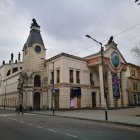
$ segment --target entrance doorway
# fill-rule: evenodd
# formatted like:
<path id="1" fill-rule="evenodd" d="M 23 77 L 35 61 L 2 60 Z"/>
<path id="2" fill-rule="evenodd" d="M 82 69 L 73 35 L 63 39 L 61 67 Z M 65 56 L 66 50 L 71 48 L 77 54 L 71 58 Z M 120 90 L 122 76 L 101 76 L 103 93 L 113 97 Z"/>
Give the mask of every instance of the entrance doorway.
<path id="1" fill-rule="evenodd" d="M 39 92 L 35 92 L 33 96 L 33 109 L 36 110 L 40 110 L 40 93 Z"/>
<path id="2" fill-rule="evenodd" d="M 96 92 L 92 92 L 91 95 L 92 93 L 92 108 L 96 107 Z"/>

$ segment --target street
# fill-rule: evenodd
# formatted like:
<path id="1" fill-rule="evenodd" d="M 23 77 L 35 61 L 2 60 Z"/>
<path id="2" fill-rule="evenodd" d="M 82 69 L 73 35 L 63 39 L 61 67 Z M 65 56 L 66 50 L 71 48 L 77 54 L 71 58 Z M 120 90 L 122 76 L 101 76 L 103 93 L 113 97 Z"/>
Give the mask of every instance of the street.
<path id="1" fill-rule="evenodd" d="M 67 118 L 55 116 L 51 116 L 36 114 L 24 113 L 24 115 L 20 114 L 19 115 L 17 114 L 13 111 L 0 110 L 0 140 L 52 140 L 82 140 L 113 140 L 126 140 L 124 139 L 131 140 L 139 140 L 140 138 L 140 128 L 126 126 L 108 123 L 102 123 L 94 121 L 83 120 L 77 119 Z"/>

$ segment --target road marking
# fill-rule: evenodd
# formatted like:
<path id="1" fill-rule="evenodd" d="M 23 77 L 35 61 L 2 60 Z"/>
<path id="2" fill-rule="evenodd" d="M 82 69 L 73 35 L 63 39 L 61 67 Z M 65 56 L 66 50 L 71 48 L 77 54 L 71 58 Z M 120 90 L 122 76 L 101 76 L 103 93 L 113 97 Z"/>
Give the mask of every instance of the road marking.
<path id="1" fill-rule="evenodd" d="M 31 115 L 32 116 L 37 114 L 25 113 L 25 115 Z"/>
<path id="2" fill-rule="evenodd" d="M 26 123 L 17 119 L 16 119 L 9 117 L 8 118 L 10 119 L 24 124 L 36 127 L 36 128 L 43 129 L 56 133 L 62 134 L 68 136 L 75 138 L 82 139 L 80 137 L 63 132 L 59 131 L 58 131 L 51 129 L 39 126 L 34 125 L 30 123 Z"/>
<path id="3" fill-rule="evenodd" d="M 38 128 L 44 128 L 39 126 L 38 126 L 34 126 Z"/>
<path id="4" fill-rule="evenodd" d="M 28 123 L 27 124 L 27 125 L 31 125 L 30 126 L 34 124 Z"/>
<path id="5" fill-rule="evenodd" d="M 4 117 L 11 116 L 16 116 L 18 114 L 13 113 L 11 114 L 0 114 L 0 117 Z"/>
<path id="6" fill-rule="evenodd" d="M 17 121 L 19 120 L 9 117 L 8 118 L 15 121 Z"/>
<path id="7" fill-rule="evenodd" d="M 11 114 L 0 114 L 0 117 L 4 117 L 13 116 L 18 116 L 20 114 L 13 113 Z M 25 113 L 22 115 L 29 115 L 32 116 L 37 114 L 35 114 Z"/>
<path id="8" fill-rule="evenodd" d="M 49 131 L 56 132 L 56 133 L 58 132 L 52 129 L 43 128 L 49 130 Z"/>
<path id="9" fill-rule="evenodd" d="M 19 121 L 21 123 L 25 123 L 23 121 Z"/>
<path id="10" fill-rule="evenodd" d="M 45 128 L 43 129 L 48 129 L 46 130 L 50 131 L 61 134 L 66 135 L 72 137 L 82 139 L 80 137 L 73 135 L 63 132 L 58 131 L 51 129 Z"/>

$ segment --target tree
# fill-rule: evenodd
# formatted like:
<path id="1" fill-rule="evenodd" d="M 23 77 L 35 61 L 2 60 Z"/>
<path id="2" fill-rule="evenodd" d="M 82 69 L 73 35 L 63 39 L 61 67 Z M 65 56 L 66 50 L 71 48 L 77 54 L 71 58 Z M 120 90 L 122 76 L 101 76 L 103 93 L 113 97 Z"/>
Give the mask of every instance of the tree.
<path id="1" fill-rule="evenodd" d="M 135 4 L 136 2 L 139 6 L 140 4 L 140 0 L 135 0 Z"/>
<path id="2" fill-rule="evenodd" d="M 135 55 L 133 56 L 140 57 L 140 43 L 139 46 L 137 45 L 131 49 L 131 52 Z"/>

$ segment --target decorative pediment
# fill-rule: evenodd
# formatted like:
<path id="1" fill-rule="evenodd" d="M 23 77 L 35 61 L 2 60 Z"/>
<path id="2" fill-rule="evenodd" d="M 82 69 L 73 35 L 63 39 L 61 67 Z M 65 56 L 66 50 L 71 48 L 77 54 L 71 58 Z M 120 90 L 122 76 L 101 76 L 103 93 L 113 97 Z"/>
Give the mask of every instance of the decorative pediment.
<path id="1" fill-rule="evenodd" d="M 117 44 L 113 42 L 109 44 L 106 44 L 105 46 L 104 57 L 108 58 L 109 59 L 110 59 L 111 64 L 114 60 L 114 66 L 117 65 L 117 62 L 120 61 L 120 63 L 126 64 L 127 63 L 123 56 L 117 47 Z M 116 63 L 115 65 L 115 61 L 117 61 Z"/>

